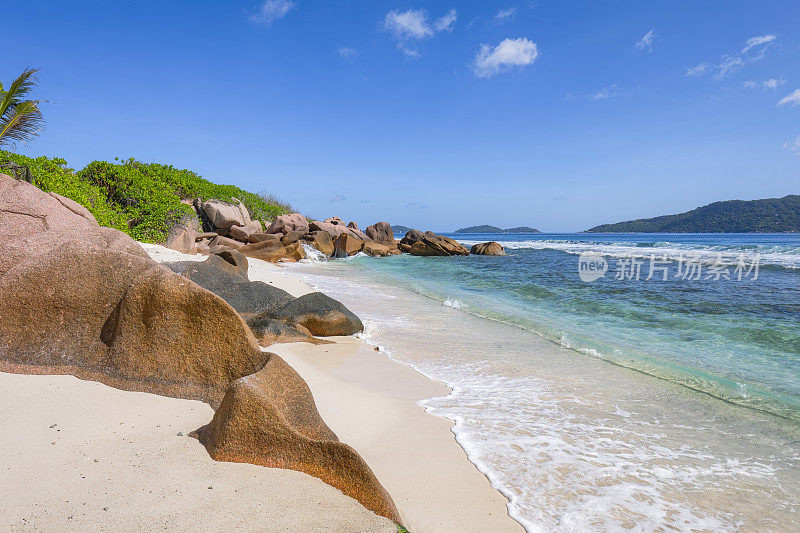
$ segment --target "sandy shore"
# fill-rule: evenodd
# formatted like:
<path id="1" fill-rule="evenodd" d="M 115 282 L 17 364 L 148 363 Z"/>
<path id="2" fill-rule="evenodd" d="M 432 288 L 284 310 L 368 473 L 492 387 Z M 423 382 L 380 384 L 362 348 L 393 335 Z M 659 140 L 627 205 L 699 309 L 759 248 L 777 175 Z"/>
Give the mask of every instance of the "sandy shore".
<path id="1" fill-rule="evenodd" d="M 169 398 L 143 393 L 123 391 L 69 376 L 35 376 L 0 373 L 0 389 L 5 399 L 0 406 L 0 485 L 4 488 L 0 510 L 0 529 L 60 531 L 202 530 L 213 531 L 355 531 L 396 532 L 393 523 L 366 510 L 358 502 L 316 478 L 300 472 L 213 461 L 200 442 L 186 435 L 210 421 L 214 411 L 202 402 Z"/>
<path id="2" fill-rule="evenodd" d="M 170 529 L 305 531 L 396 531 L 394 526 L 320 480 L 299 472 L 212 461 L 201 444 L 186 435 L 209 421 L 214 412 L 203 403 L 119 390 L 67 376 L 24 376 L 0 373 L 0 386 L 8 399 L 0 409 L 0 423 L 9 430 L 0 435 L 0 483 L 9 490 L 0 511 L 0 522 L 16 529 Z M 322 417 L 340 439 L 357 450 L 391 494 L 410 532 L 470 531 L 523 531 L 507 514 L 506 500 L 470 462 L 450 431 L 451 421 L 428 415 L 417 401 L 449 393 L 445 387 L 386 357 L 356 338 L 336 338 L 336 344 L 315 345 L 302 343 L 272 345 L 269 349 L 285 359 L 309 384 Z M 281 267 L 251 259 L 249 278 L 270 283 L 297 296 L 314 290 L 295 276 L 281 272 Z M 201 256 L 188 256 L 157 246 L 145 245 L 153 259 L 170 263 L 205 259 Z"/>

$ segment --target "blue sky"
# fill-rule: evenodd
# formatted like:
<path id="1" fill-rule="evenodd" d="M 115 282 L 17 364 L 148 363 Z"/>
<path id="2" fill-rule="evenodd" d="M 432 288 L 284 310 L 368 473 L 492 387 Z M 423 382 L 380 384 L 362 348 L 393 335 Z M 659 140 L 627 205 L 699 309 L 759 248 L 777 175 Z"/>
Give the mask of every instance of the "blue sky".
<path id="1" fill-rule="evenodd" d="M 275 193 L 314 217 L 340 216 L 365 225 L 381 220 L 441 231 L 474 224 L 529 225 L 548 231 L 577 231 L 602 223 L 682 211 L 717 200 L 771 197 L 800 193 L 800 4 L 796 1 L 746 2 L 568 2 L 312 1 L 308 0 L 144 2 L 37 1 L 13 4 L 14 20 L 31 22 L 5 25 L 0 79 L 10 80 L 28 66 L 41 68 L 38 96 L 51 102 L 42 107 L 49 123 L 43 137 L 18 150 L 29 155 L 64 156 L 74 168 L 91 161 L 130 156 L 191 169 L 214 181 Z"/>

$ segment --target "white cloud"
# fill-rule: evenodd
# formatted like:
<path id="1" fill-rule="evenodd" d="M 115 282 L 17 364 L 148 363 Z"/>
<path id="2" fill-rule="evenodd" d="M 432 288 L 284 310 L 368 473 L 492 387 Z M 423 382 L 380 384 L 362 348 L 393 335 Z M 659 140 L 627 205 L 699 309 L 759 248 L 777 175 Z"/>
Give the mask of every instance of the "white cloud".
<path id="1" fill-rule="evenodd" d="M 429 21 L 428 14 L 424 9 L 410 9 L 404 12 L 393 10 L 386 14 L 383 26 L 385 30 L 393 34 L 399 50 L 410 57 L 419 57 L 419 51 L 414 47 L 414 42 L 432 37 L 436 32 L 451 32 L 457 18 L 457 11 L 453 8 L 441 18 Z"/>
<path id="2" fill-rule="evenodd" d="M 342 195 L 335 195 L 328 201 L 333 203 L 337 202 L 340 202 L 346 200 L 346 197 Z"/>
<path id="3" fill-rule="evenodd" d="M 513 19 L 517 12 L 517 8 L 502 9 L 496 14 L 495 19 L 498 24 L 501 24 Z"/>
<path id="4" fill-rule="evenodd" d="M 722 79 L 739 70 L 744 66 L 744 62 L 741 58 L 733 56 L 723 56 L 722 62 L 716 66 L 717 72 L 714 76 L 715 79 Z"/>
<path id="5" fill-rule="evenodd" d="M 457 12 L 455 9 L 451 9 L 447 14 L 440 18 L 435 21 L 435 26 L 436 30 L 440 32 L 442 31 L 451 32 L 455 23 L 457 19 Z"/>
<path id="6" fill-rule="evenodd" d="M 746 41 L 745 46 L 741 51 L 742 55 L 753 48 L 763 45 L 768 44 L 776 40 L 776 35 L 769 35 L 755 36 L 751 38 Z"/>
<path id="7" fill-rule="evenodd" d="M 522 67 L 534 63 L 539 54 L 537 44 L 525 38 L 511 39 L 507 38 L 494 47 L 483 43 L 475 58 L 473 70 L 476 76 L 483 78 L 489 78 L 513 67 Z"/>
<path id="8" fill-rule="evenodd" d="M 693 77 L 699 77 L 705 74 L 710 70 L 710 66 L 706 63 L 702 63 L 694 67 L 686 68 L 686 76 Z"/>
<path id="9" fill-rule="evenodd" d="M 800 89 L 796 89 L 791 93 L 780 100 L 777 105 L 781 106 L 788 104 L 794 106 L 800 105 Z"/>
<path id="10" fill-rule="evenodd" d="M 780 86 L 784 84 L 786 82 L 782 78 L 778 79 L 771 78 L 764 82 L 763 81 L 763 85 L 764 89 L 769 89 L 773 90 Z"/>
<path id="11" fill-rule="evenodd" d="M 351 62 L 358 56 L 358 52 L 355 48 L 344 46 L 339 46 L 338 51 L 339 55 L 346 60 Z"/>
<path id="12" fill-rule="evenodd" d="M 249 17 L 251 21 L 266 26 L 270 26 L 273 22 L 284 18 L 295 5 L 294 1 L 286 0 L 265 0 L 258 10 Z"/>
<path id="13" fill-rule="evenodd" d="M 433 30 L 427 20 L 428 16 L 427 12 L 421 9 L 419 10 L 410 9 L 405 12 L 401 12 L 394 10 L 387 13 L 384 22 L 384 28 L 392 33 L 398 40 L 413 39 L 422 39 L 433 35 Z"/>
<path id="14" fill-rule="evenodd" d="M 749 63 L 754 63 L 764 58 L 768 47 L 778 38 L 774 35 L 763 35 L 753 37 L 747 40 L 744 47 L 739 54 L 733 55 L 723 55 L 719 64 L 715 65 L 711 65 L 704 63 L 686 69 L 686 75 L 692 77 L 699 77 L 714 71 L 713 78 L 719 80 L 723 79 L 741 69 Z"/>
<path id="15" fill-rule="evenodd" d="M 774 90 L 787 82 L 784 79 L 780 78 L 779 79 L 771 78 L 767 80 L 762 82 L 758 82 L 753 80 L 744 81 L 743 86 L 746 88 L 756 88 L 760 86 L 765 90 Z"/>
<path id="16" fill-rule="evenodd" d="M 590 98 L 594 100 L 598 100 L 609 99 L 619 95 L 619 89 L 616 83 L 606 87 L 591 95 L 590 94 Z"/>
<path id="17" fill-rule="evenodd" d="M 800 156 L 800 135 L 792 142 L 788 142 L 784 143 L 783 148 L 788 150 Z"/>
<path id="18" fill-rule="evenodd" d="M 646 50 L 652 53 L 652 47 L 655 36 L 655 32 L 654 29 L 651 29 L 638 41 L 634 45 L 636 49 L 641 50 Z"/>

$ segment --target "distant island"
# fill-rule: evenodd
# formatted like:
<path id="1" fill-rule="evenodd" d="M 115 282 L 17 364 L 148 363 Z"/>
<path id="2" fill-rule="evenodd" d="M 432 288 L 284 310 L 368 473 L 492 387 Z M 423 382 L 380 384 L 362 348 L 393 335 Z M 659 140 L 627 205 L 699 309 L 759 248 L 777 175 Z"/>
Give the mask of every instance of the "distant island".
<path id="1" fill-rule="evenodd" d="M 782 198 L 771 198 L 748 201 L 736 200 L 715 202 L 684 213 L 601 225 L 586 230 L 586 232 L 637 233 L 791 233 L 800 232 L 800 195 L 788 195 Z"/>
<path id="2" fill-rule="evenodd" d="M 456 230 L 454 233 L 483 234 L 493 234 L 497 233 L 501 234 L 506 233 L 541 233 L 541 231 L 537 229 L 525 226 L 503 229 L 495 226 L 487 225 L 477 225 Z"/>
<path id="3" fill-rule="evenodd" d="M 404 234 L 411 230 L 412 228 L 402 225 L 391 225 L 394 234 Z"/>

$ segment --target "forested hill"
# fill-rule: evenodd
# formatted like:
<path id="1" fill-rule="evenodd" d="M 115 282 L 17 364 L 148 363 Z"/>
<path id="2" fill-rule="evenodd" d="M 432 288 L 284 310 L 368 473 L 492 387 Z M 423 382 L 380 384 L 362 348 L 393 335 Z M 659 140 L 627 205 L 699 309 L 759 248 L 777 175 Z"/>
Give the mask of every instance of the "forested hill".
<path id="1" fill-rule="evenodd" d="M 587 232 L 642 233 L 771 233 L 800 232 L 800 195 L 789 195 L 782 198 L 771 198 L 748 201 L 734 200 L 717 202 L 683 213 L 602 225 L 591 228 Z"/>
<path id="2" fill-rule="evenodd" d="M 540 233 L 540 230 L 534 228 L 525 226 L 503 229 L 495 226 L 485 225 L 481 225 L 477 226 L 473 226 L 459 229 L 454 232 L 455 233 L 484 234 L 483 233 L 489 234 L 504 233 Z"/>

